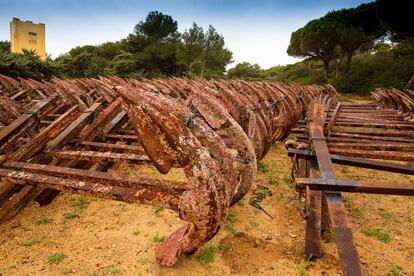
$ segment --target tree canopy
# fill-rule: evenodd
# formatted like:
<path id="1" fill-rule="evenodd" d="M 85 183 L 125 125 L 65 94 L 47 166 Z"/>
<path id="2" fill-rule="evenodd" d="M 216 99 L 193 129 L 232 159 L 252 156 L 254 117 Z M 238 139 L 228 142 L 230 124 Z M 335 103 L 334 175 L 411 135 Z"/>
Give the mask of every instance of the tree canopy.
<path id="1" fill-rule="evenodd" d="M 330 11 L 324 16 L 320 18 L 312 20 L 303 27 L 293 32 L 291 36 L 290 44 L 287 50 L 288 55 L 303 58 L 318 59 L 322 61 L 324 69 L 324 80 L 328 80 L 332 62 L 334 63 L 335 77 L 339 77 L 339 69 L 344 75 L 350 71 L 353 56 L 357 53 L 370 52 L 375 52 L 378 44 L 383 44 L 384 40 L 390 39 L 396 42 L 412 43 L 414 35 L 414 25 L 410 22 L 410 4 L 406 1 L 378 0 L 375 2 L 365 3 L 353 8 Z"/>
<path id="2" fill-rule="evenodd" d="M 234 68 L 229 69 L 227 74 L 229 78 L 240 79 L 256 79 L 260 77 L 261 69 L 259 65 L 257 64 L 251 64 L 248 62 L 238 63 Z"/>
<path id="3" fill-rule="evenodd" d="M 178 30 L 178 23 L 170 16 L 157 11 L 151 11 L 147 16 L 145 21 L 141 21 L 135 26 L 134 30 L 134 34 L 138 36 L 143 36 L 149 38 L 161 39 L 176 38 L 178 35 L 177 28 Z"/>
<path id="4" fill-rule="evenodd" d="M 66 78 L 93 77 L 109 75 L 117 75 L 122 77 L 145 78 L 173 76 L 186 76 L 190 77 L 203 76 L 208 78 L 213 77 L 223 77 L 227 66 L 232 60 L 232 52 L 225 47 L 224 38 L 210 25 L 206 31 L 194 22 L 192 27 L 186 30 L 182 34 L 178 32 L 178 23 L 170 16 L 157 11 L 151 11 L 144 20 L 135 25 L 133 32 L 124 39 L 114 42 L 108 42 L 98 45 L 88 45 L 75 47 L 53 60 L 49 59 L 45 62 L 39 61 L 34 53 L 16 54 L 10 52 L 10 42 L 0 42 L 0 65 L 1 73 L 14 77 L 23 76 L 29 76 L 36 79 L 48 78 L 54 75 Z M 33 70 L 39 68 L 39 72 Z"/>

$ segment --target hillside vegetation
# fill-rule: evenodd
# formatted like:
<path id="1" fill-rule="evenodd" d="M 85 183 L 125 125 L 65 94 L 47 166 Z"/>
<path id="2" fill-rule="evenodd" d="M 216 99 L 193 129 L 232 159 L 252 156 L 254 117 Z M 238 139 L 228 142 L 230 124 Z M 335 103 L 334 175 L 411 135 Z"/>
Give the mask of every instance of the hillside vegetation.
<path id="1" fill-rule="evenodd" d="M 292 33 L 287 53 L 292 56 L 304 59 L 303 61 L 290 65 L 273 67 L 269 69 L 263 70 L 256 64 L 251 64 L 247 62 L 241 63 L 228 71 L 228 77 L 233 78 L 277 80 L 287 82 L 295 82 L 303 84 L 318 83 L 331 83 L 341 92 L 365 94 L 373 88 L 383 86 L 412 87 L 414 80 L 414 25 L 410 20 L 410 8 L 407 1 L 376 0 L 378 1 L 363 4 L 355 8 L 330 11 L 322 17 L 312 20 L 302 27 Z"/>
<path id="2" fill-rule="evenodd" d="M 48 57 L 45 62 L 41 61 L 34 52 L 25 51 L 21 54 L 10 53 L 10 42 L 0 42 L 0 73 L 17 78 L 49 79 L 53 76 L 65 78 L 94 77 L 112 75 L 136 78 L 152 78 L 178 76 L 193 78 L 199 77 L 278 81 L 303 84 L 320 84 L 329 83 L 335 86 L 338 91 L 363 95 L 376 87 L 412 88 L 414 81 L 414 25 L 411 21 L 411 9 L 408 1 L 379 0 L 357 6 L 359 7 L 331 11 L 322 17 L 311 21 L 292 33 L 287 53 L 303 60 L 294 64 L 263 69 L 258 65 L 247 62 L 240 63 L 226 72 L 226 68 L 232 61 L 232 52 L 226 47 L 224 38 L 211 24 L 206 30 L 195 23 L 183 32 L 178 32 L 178 22 L 170 16 L 157 11 L 150 12 L 144 21 L 140 21 L 134 28 L 132 33 L 119 41 L 93 45 L 78 46 L 54 59 Z"/>
<path id="3" fill-rule="evenodd" d="M 178 23 L 170 16 L 157 11 L 152 11 L 147 16 L 145 21 L 141 21 L 134 27 L 133 31 L 127 38 L 114 42 L 108 42 L 98 45 L 88 45 L 76 47 L 55 59 L 47 58 L 46 62 L 41 62 L 34 52 L 26 51 L 22 54 L 10 53 L 10 42 L 0 42 L 0 73 L 14 77 L 18 77 L 39 79 L 57 76 L 65 78 L 94 77 L 110 75 L 115 75 L 123 77 L 145 78 L 176 76 L 219 78 L 224 76 L 226 66 L 232 61 L 232 52 L 225 47 L 224 37 L 218 33 L 214 27 L 210 25 L 206 30 L 194 23 L 190 28 L 181 33 L 177 31 Z"/>

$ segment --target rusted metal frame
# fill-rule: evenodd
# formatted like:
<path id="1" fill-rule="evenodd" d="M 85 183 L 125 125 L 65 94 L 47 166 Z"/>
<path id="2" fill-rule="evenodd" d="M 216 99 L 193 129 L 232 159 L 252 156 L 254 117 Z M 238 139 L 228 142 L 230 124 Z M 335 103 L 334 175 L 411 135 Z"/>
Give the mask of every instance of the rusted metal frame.
<path id="1" fill-rule="evenodd" d="M 18 171 L 8 169 L 0 168 L 0 177 L 11 178 L 29 185 L 25 187 L 37 186 L 38 187 L 63 191 L 69 191 L 75 193 L 79 193 L 90 194 L 99 197 L 134 203 L 139 203 L 168 207 L 177 210 L 180 196 L 172 194 L 165 194 L 161 192 L 152 190 L 146 190 L 135 188 L 116 186 L 109 186 L 96 182 L 87 182 L 51 176 L 47 176 L 40 174 Z"/>
<path id="2" fill-rule="evenodd" d="M 131 129 L 127 130 L 129 129 L 120 129 L 119 132 L 121 134 L 131 135 L 135 135 L 135 130 Z"/>
<path id="3" fill-rule="evenodd" d="M 394 130 L 385 129 L 387 130 L 381 130 L 377 129 L 373 130 L 357 128 L 349 129 L 342 129 L 338 128 L 334 133 L 338 135 L 342 134 L 351 135 L 362 135 L 371 136 L 369 135 L 377 136 L 380 132 L 382 136 L 399 137 L 410 137 L 414 138 L 414 131 L 410 131 L 406 130 L 402 131 Z"/>
<path id="4" fill-rule="evenodd" d="M 95 115 L 98 111 L 102 103 L 94 103 L 91 107 L 86 110 L 74 121 L 63 131 L 55 138 L 47 143 L 46 149 L 49 150 L 63 146 L 78 135 L 83 128 L 89 123 L 90 123 Z"/>
<path id="5" fill-rule="evenodd" d="M 0 212 L 0 223 L 3 222 L 17 214 L 19 210 L 23 207 L 26 202 L 35 196 L 38 192 L 33 186 L 25 186 L 21 189 L 17 191 L 13 191 L 13 195 L 9 198 L 1 205 Z M 18 188 L 18 185 L 13 184 L 13 187 Z"/>
<path id="6" fill-rule="evenodd" d="M 102 142 L 95 142 L 87 141 L 77 142 L 76 140 L 73 142 L 80 146 L 84 146 L 87 148 L 92 148 L 96 149 L 100 151 L 105 150 L 109 150 L 113 152 L 134 153 L 134 154 L 145 155 L 145 151 L 144 150 L 141 146 L 115 143 L 117 144 L 115 144 Z"/>
<path id="7" fill-rule="evenodd" d="M 51 125 L 40 133 L 36 138 L 30 141 L 26 146 L 21 148 L 11 159 L 16 160 L 22 160 L 27 159 L 31 157 L 36 154 L 38 150 L 42 149 L 45 144 L 51 140 L 49 139 L 56 137 L 56 135 L 60 135 L 62 130 L 63 130 L 70 124 L 77 114 L 77 107 L 72 107 L 69 111 L 64 114 L 60 119 L 56 120 L 54 124 Z M 16 207 L 24 205 L 24 201 L 19 202 L 13 202 Z M 55 111 L 61 110 L 64 106 L 60 105 L 52 109 Z M 22 198 L 23 201 L 30 198 Z M 29 188 L 24 189 L 29 191 Z M 41 190 L 37 191 L 41 193 Z M 47 191 L 44 193 L 48 193 Z"/>
<path id="8" fill-rule="evenodd" d="M 361 181 L 347 180 L 341 180 L 329 181 L 317 178 L 297 178 L 296 183 L 300 186 L 308 186 L 312 190 L 336 191 L 341 192 L 367 193 L 374 194 L 399 195 L 410 196 L 414 196 L 414 185 L 407 183 L 390 183 Z"/>
<path id="9" fill-rule="evenodd" d="M 104 161 L 119 162 L 126 162 L 134 164 L 140 164 L 143 162 L 148 162 L 149 160 L 148 156 L 144 154 L 123 153 L 107 152 L 90 151 L 74 150 L 48 150 L 44 152 L 47 155 L 63 159 L 68 159 L 77 160 L 75 159 L 84 160 L 98 162 Z"/>
<path id="10" fill-rule="evenodd" d="M 70 168 L 87 169 L 91 167 L 94 163 L 93 162 L 89 162 L 85 160 L 66 160 L 56 159 L 54 160 L 54 164 L 65 165 L 65 166 Z M 59 196 L 60 191 L 56 190 L 49 189 L 45 189 L 34 199 L 37 201 L 42 205 L 50 204 L 56 197 L 58 194 Z M 105 167 L 99 167 L 99 166 L 95 168 L 98 170 L 103 170 L 107 168 Z M 62 111 L 60 110 L 64 109 L 65 104 L 63 107 L 54 111 L 55 112 Z M 71 133 L 67 131 L 68 135 Z"/>
<path id="11" fill-rule="evenodd" d="M 341 155 L 343 155 L 355 157 L 359 157 L 377 159 L 381 159 L 399 161 L 404 161 L 413 162 L 414 160 L 414 153 L 404 152 L 399 152 L 397 155 L 395 152 L 391 151 L 385 151 L 365 150 L 343 149 L 332 147 L 329 148 L 329 149 L 331 153 Z"/>
<path id="12" fill-rule="evenodd" d="M 338 121 L 344 121 L 344 122 L 353 120 L 360 121 L 364 120 L 369 121 L 377 121 L 381 122 L 382 121 L 391 123 L 404 121 L 406 117 L 399 115 L 393 115 L 373 114 L 368 113 L 364 116 L 360 115 L 356 115 L 354 116 L 341 114 L 338 119 Z M 330 118 L 330 116 L 327 117 Z"/>
<path id="13" fill-rule="evenodd" d="M 72 107 L 49 127 L 40 132 L 37 136 L 30 140 L 15 153 L 9 156 L 6 160 L 26 160 L 37 154 L 39 150 L 41 150 L 48 141 L 57 135 L 68 126 L 78 113 L 77 107 Z M 43 192 L 41 190 L 32 186 L 25 186 L 24 188 L 13 195 L 3 204 L 0 210 L 0 219 L 2 220 L 6 219 L 23 207 L 27 201 Z"/>
<path id="14" fill-rule="evenodd" d="M 24 89 L 14 94 L 10 97 L 10 99 L 15 101 L 19 101 L 19 98 L 28 92 L 26 91 L 28 90 Z"/>
<path id="15" fill-rule="evenodd" d="M 321 206 L 322 200 L 320 191 L 308 191 L 309 195 L 309 212 L 306 218 L 305 239 L 304 253 L 308 256 L 317 258 L 322 257 L 323 253 L 322 248 L 322 240 L 321 217 L 321 213 L 322 209 Z M 305 161 L 303 158 L 304 163 L 308 163 L 309 168 L 306 176 L 309 177 L 316 177 L 318 173 L 316 161 Z M 301 173 L 297 176 L 301 177 Z"/>
<path id="16" fill-rule="evenodd" d="M 37 202 L 42 206 L 50 204 L 60 193 L 60 191 L 56 190 L 48 189 L 44 189 L 33 199 Z M 70 161 L 66 160 L 54 159 L 50 162 L 48 166 L 53 165 L 57 165 L 61 166 L 64 165 L 65 167 L 74 168 L 79 168 L 86 169 L 93 164 L 83 160 L 72 160 Z"/>
<path id="17" fill-rule="evenodd" d="M 355 138 L 341 137 L 334 137 L 330 136 L 332 137 L 327 138 L 327 142 L 333 144 L 343 143 L 346 144 L 352 143 L 353 144 L 357 142 L 359 144 L 368 144 L 378 143 L 394 145 L 402 145 L 402 146 L 406 145 L 410 145 L 412 143 L 407 142 L 393 141 L 387 141 L 371 139 L 360 138 L 354 139 Z"/>
<path id="18" fill-rule="evenodd" d="M 350 119 L 354 119 L 358 120 L 362 119 L 373 120 L 379 120 L 381 119 L 393 121 L 399 120 L 403 120 L 404 119 L 406 115 L 399 113 L 395 111 L 388 112 L 384 112 L 380 110 L 375 111 L 371 112 L 361 113 L 350 113 L 342 110 L 340 116 L 338 117 L 342 120 Z"/>
<path id="19" fill-rule="evenodd" d="M 350 108 L 345 105 L 344 104 L 344 109 L 343 107 L 344 112 L 349 113 L 369 113 L 378 110 L 378 108 L 379 107 L 372 108 L 368 108 L 363 106 L 352 108 Z M 395 110 L 379 110 L 382 113 L 391 113 L 395 112 Z"/>
<path id="20" fill-rule="evenodd" d="M 335 137 L 347 137 L 359 139 L 367 139 L 381 141 L 388 141 L 401 142 L 410 143 L 412 142 L 412 138 L 411 138 L 391 137 L 387 136 L 385 132 L 381 132 L 375 133 L 378 135 L 369 135 L 355 134 L 349 133 L 351 134 L 345 133 L 340 133 L 332 132 L 330 138 Z"/>
<path id="21" fill-rule="evenodd" d="M 300 126 L 299 126 L 295 128 L 292 128 L 291 133 L 307 133 L 308 130 L 304 127 Z"/>
<path id="22" fill-rule="evenodd" d="M 104 134 L 101 136 L 100 137 L 110 140 L 119 140 L 132 141 L 136 141 L 137 139 L 136 135 L 127 135 L 119 134 L 107 133 L 109 134 Z"/>
<path id="23" fill-rule="evenodd" d="M 374 103 L 364 104 L 343 104 L 343 107 L 347 109 L 370 109 L 376 109 L 378 107 L 377 103 L 373 102 Z"/>
<path id="24" fill-rule="evenodd" d="M 3 167 L 16 170 L 24 171 L 58 177 L 69 178 L 75 180 L 87 182 L 94 182 L 109 186 L 116 186 L 140 189 L 145 189 L 163 192 L 167 194 L 171 194 L 180 195 L 184 192 L 189 189 L 188 183 L 141 177 L 134 177 L 134 178 L 116 175 L 112 175 L 106 172 L 94 171 L 67 167 L 48 165 L 35 164 L 20 162 L 9 161 L 4 163 Z"/>
<path id="25" fill-rule="evenodd" d="M 329 120 L 327 126 L 328 136 L 328 138 L 333 130 L 333 128 L 338 117 L 341 109 L 341 104 L 342 103 L 338 102 L 334 110 L 332 115 Z"/>
<path id="26" fill-rule="evenodd" d="M 334 192 L 325 192 L 328 210 L 322 210 L 322 212 L 327 211 L 335 234 L 337 246 L 342 268 L 344 275 L 362 275 L 362 269 L 358 253 L 354 245 L 352 233 L 348 225 L 348 221 L 344 204 L 340 193 Z M 323 104 L 313 103 L 313 109 L 310 113 L 310 121 L 309 126 L 311 139 L 317 160 L 318 166 L 320 173 L 320 178 L 328 183 L 335 183 L 336 178 L 323 132 L 323 127 L 325 120 L 325 107 Z"/>
<path id="27" fill-rule="evenodd" d="M 393 122 L 399 121 L 403 121 L 404 117 L 403 115 L 396 113 L 398 112 L 384 114 L 380 111 L 373 111 L 375 112 L 367 113 L 358 113 L 360 114 L 352 113 L 345 113 L 341 112 L 341 114 L 339 117 L 340 120 L 345 120 L 354 119 L 358 121 L 361 121 L 361 119 L 372 120 L 372 121 L 379 120 L 383 120 Z"/>
<path id="28" fill-rule="evenodd" d="M 40 123 L 42 125 L 51 125 L 49 124 L 53 123 L 53 121 L 45 120 L 41 120 Z"/>
<path id="29" fill-rule="evenodd" d="M 23 113 L 22 115 L 0 131 L 0 152 L 4 151 L 8 147 L 16 143 L 19 138 L 27 134 L 28 130 L 39 120 L 45 111 L 55 102 L 55 98 L 49 98 L 41 101 L 31 108 Z"/>
<path id="30" fill-rule="evenodd" d="M 399 164 L 382 161 L 369 160 L 369 159 L 353 157 L 346 156 L 333 154 L 330 154 L 330 157 L 333 163 L 338 164 L 351 166 L 372 169 L 405 174 L 414 175 L 414 166 L 410 165 Z M 287 156 L 291 156 L 295 155 L 299 158 L 316 159 L 315 154 L 309 151 L 303 150 L 290 149 Z"/>
<path id="31" fill-rule="evenodd" d="M 404 122 L 404 119 L 399 119 L 391 120 L 387 118 L 360 117 L 361 118 L 338 118 L 336 122 L 339 124 L 354 124 L 375 125 L 372 127 L 374 127 L 378 124 L 382 124 L 386 126 L 390 125 L 391 124 L 397 124 L 411 125 L 407 122 Z"/>
<path id="32" fill-rule="evenodd" d="M 312 142 L 313 148 L 317 157 L 318 166 L 322 179 L 335 179 L 335 174 L 332 168 L 332 163 L 329 157 L 329 151 L 326 143 L 325 138 L 323 131 L 323 127 L 325 120 L 326 113 L 324 112 L 325 108 L 323 104 L 314 103 L 310 118 L 309 126 L 311 142 Z"/>
<path id="33" fill-rule="evenodd" d="M 349 142 L 339 141 L 334 142 L 330 141 L 328 141 L 328 147 L 331 148 L 346 148 L 358 150 L 368 150 L 391 151 L 402 151 L 413 152 L 414 150 L 414 143 L 408 144 L 410 143 L 405 143 L 379 142 L 379 141 L 372 143 L 374 142 L 366 143 L 368 142 L 362 143 L 358 141 Z"/>
<path id="34" fill-rule="evenodd" d="M 406 123 L 400 122 L 399 124 L 389 123 L 379 123 L 381 122 L 375 123 L 355 122 L 337 122 L 336 125 L 339 126 L 359 127 L 381 128 L 394 129 L 414 129 L 414 124 L 410 123 Z"/>
<path id="35" fill-rule="evenodd" d="M 82 130 L 79 135 L 80 139 L 84 141 L 88 140 L 89 141 L 93 141 L 96 136 L 104 130 L 104 126 L 113 120 L 122 110 L 121 104 L 122 102 L 121 98 L 114 101 L 107 107 L 100 112 L 93 121 L 93 122 Z"/>
<path id="36" fill-rule="evenodd" d="M 36 154 L 46 145 L 46 143 L 55 137 L 69 125 L 75 118 L 78 114 L 78 110 L 77 105 L 71 108 L 59 118 L 50 125 L 45 129 L 40 132 L 37 136 L 30 140 L 15 153 L 11 155 L 8 159 L 13 160 L 26 160 L 32 157 Z"/>

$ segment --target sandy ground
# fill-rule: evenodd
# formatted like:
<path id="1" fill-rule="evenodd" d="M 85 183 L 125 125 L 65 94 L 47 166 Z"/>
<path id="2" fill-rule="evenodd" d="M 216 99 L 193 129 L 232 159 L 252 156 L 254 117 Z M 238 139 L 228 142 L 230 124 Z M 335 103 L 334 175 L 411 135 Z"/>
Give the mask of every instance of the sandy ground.
<path id="1" fill-rule="evenodd" d="M 265 198 L 262 205 L 274 218 L 270 218 L 248 204 L 251 192 L 238 204 L 232 207 L 226 225 L 207 245 L 192 256 L 182 256 L 173 268 L 163 268 L 156 263 L 154 249 L 160 240 L 182 224 L 175 212 L 166 209 L 61 193 L 49 206 L 40 207 L 33 201 L 14 218 L 0 226 L 0 275 L 212 275 L 342 275 L 333 235 L 323 244 L 324 258 L 309 262 L 303 255 L 305 223 L 298 211 L 298 199 L 290 178 L 291 161 L 287 156 L 282 143 L 276 143 L 263 161 L 255 183 L 271 188 L 273 195 Z M 353 194 L 344 194 L 350 222 L 352 227 L 356 245 L 360 255 L 364 271 L 368 275 L 414 275 L 414 216 L 413 212 L 414 198 L 398 196 L 388 196 Z M 337 173 L 339 178 L 374 179 L 414 183 L 414 176 L 391 174 L 342 166 L 336 166 Z M 388 237 L 368 235 L 378 229 Z M 117 169 L 138 173 L 143 171 L 122 167 Z M 181 179 L 180 172 L 173 172 L 173 178 Z M 200 261 L 206 259 L 212 261 L 206 265 Z"/>

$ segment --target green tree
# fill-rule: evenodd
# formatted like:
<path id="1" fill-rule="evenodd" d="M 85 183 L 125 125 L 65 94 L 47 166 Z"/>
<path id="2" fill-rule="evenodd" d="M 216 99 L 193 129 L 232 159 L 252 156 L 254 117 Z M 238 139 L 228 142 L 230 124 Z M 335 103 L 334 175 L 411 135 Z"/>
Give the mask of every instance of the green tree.
<path id="1" fill-rule="evenodd" d="M 0 52 L 0 73 L 16 78 L 20 77 L 23 78 L 31 78 L 39 80 L 43 79 L 47 79 L 54 75 L 58 74 L 55 66 L 48 61 L 43 61 L 37 56 L 35 52 L 24 49 L 22 53 L 11 53 L 7 47 L 1 47 Z"/>
<path id="2" fill-rule="evenodd" d="M 257 64 L 251 64 L 248 62 L 238 63 L 234 68 L 229 69 L 227 74 L 229 78 L 236 79 L 255 79 L 259 77 L 261 70 L 260 66 Z"/>
<path id="3" fill-rule="evenodd" d="M 338 44 L 338 38 L 340 30 L 340 24 L 334 20 L 327 18 L 323 18 L 310 21 L 308 24 L 292 33 L 289 47 L 287 51 L 289 55 L 303 58 L 319 58 L 324 63 L 324 78 L 327 79 L 329 71 L 329 62 L 335 57 L 336 53 L 335 49 Z"/>
<path id="4" fill-rule="evenodd" d="M 183 66 L 179 65 L 177 59 L 177 48 L 180 43 L 179 34 L 177 31 L 177 22 L 170 16 L 157 11 L 152 11 L 147 16 L 145 21 L 141 21 L 135 26 L 133 34 L 129 35 L 125 42 L 127 45 L 128 52 L 132 53 L 132 57 L 135 61 L 138 70 L 146 77 L 158 77 L 175 75 L 176 76 L 180 76 L 183 72 Z"/>
<path id="5" fill-rule="evenodd" d="M 182 39 L 183 43 L 180 43 L 177 56 L 180 61 L 180 63 L 184 65 L 187 76 L 191 75 L 192 76 L 201 70 L 201 61 L 200 57 L 202 56 L 205 37 L 203 29 L 194 22 L 191 28 L 185 30 L 182 35 Z"/>
<path id="6" fill-rule="evenodd" d="M 178 36 L 177 30 L 178 26 L 177 22 L 170 16 L 157 11 L 151 11 L 147 16 L 145 21 L 141 21 L 135 26 L 134 31 L 135 35 L 142 36 L 149 38 L 154 38 L 162 40 L 164 39 L 175 38 Z"/>
<path id="7" fill-rule="evenodd" d="M 10 42 L 8 41 L 0 41 L 0 51 L 6 52 L 10 52 L 11 50 Z"/>
<path id="8" fill-rule="evenodd" d="M 356 50 L 361 48 L 364 44 L 368 45 L 376 39 L 385 34 L 385 30 L 377 17 L 375 3 L 370 3 L 366 4 L 362 4 L 356 8 L 344 9 L 330 12 L 323 17 L 337 23 L 338 37 L 338 43 L 342 49 L 342 53 L 346 58 L 344 71 L 345 73 L 349 71 L 351 64 L 352 58 Z"/>
<path id="9" fill-rule="evenodd" d="M 186 75 L 190 77 L 201 75 L 208 77 L 223 77 L 227 64 L 231 63 L 232 53 L 225 47 L 224 38 L 211 25 L 206 32 L 194 23 L 192 27 L 184 32 L 183 36 L 177 31 L 178 23 L 170 16 L 157 11 L 152 11 L 147 16 L 144 21 L 140 21 L 134 28 L 133 32 L 126 38 L 115 42 L 108 42 L 98 45 L 88 45 L 75 47 L 66 53 L 53 60 L 49 57 L 45 62 L 39 60 L 34 53 L 28 52 L 21 54 L 10 53 L 10 42 L 0 42 L 0 67 L 1 73 L 16 77 L 32 77 L 37 79 L 48 78 L 53 74 L 66 78 L 96 77 L 115 74 L 124 77 L 155 77 L 178 76 Z"/>
<path id="10" fill-rule="evenodd" d="M 107 72 L 111 75 L 116 75 L 122 77 L 134 77 L 136 78 L 142 76 L 139 72 L 138 66 L 137 62 L 138 62 L 133 54 L 128 52 L 123 52 L 118 55 L 114 58 L 110 68 Z"/>
<path id="11" fill-rule="evenodd" d="M 208 29 L 204 35 L 203 49 L 202 58 L 202 65 L 200 75 L 200 77 L 204 77 L 206 75 L 210 77 L 221 76 L 225 71 L 225 66 L 231 62 L 232 58 L 232 54 L 225 46 L 224 37 L 218 33 L 215 28 L 210 24 Z"/>

